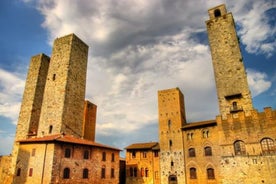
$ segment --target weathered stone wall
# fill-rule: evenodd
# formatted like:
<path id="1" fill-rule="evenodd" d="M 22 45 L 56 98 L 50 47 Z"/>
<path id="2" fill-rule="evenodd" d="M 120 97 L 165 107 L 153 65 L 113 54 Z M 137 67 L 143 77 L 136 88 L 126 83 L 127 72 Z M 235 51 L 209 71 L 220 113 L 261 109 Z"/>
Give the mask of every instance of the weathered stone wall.
<path id="1" fill-rule="evenodd" d="M 5 155 L 7 156 L 0 156 L 0 179 L 1 183 L 6 184 L 12 183 L 13 174 L 10 172 L 11 160 L 12 157 L 9 155 Z"/>
<path id="2" fill-rule="evenodd" d="M 41 116 L 39 124 L 39 130 L 38 135 L 40 136 L 51 133 L 60 133 L 62 132 L 80 137 L 82 136 L 82 132 L 83 114 L 84 110 L 83 106 L 85 94 L 86 77 L 88 46 L 73 34 L 56 39 L 55 40 L 52 53 L 48 74 L 45 89 L 42 106 Z"/>
<path id="3" fill-rule="evenodd" d="M 93 141 L 95 141 L 96 127 L 96 122 L 97 106 L 94 104 L 88 101 L 85 101 L 84 104 L 84 109 L 83 132 L 83 138 L 86 139 Z"/>
<path id="4" fill-rule="evenodd" d="M 233 17 L 231 13 L 227 13 L 225 5 L 221 5 L 213 8 L 208 11 L 210 18 L 206 23 L 213 64 L 214 71 L 217 90 L 218 100 L 220 112 L 223 118 L 226 118 L 226 114 L 230 113 L 231 110 L 244 110 L 247 115 L 250 115 L 250 112 L 253 108 L 251 96 L 248 85 L 247 78 L 239 45 L 239 43 L 235 28 L 235 23 Z M 237 107 L 233 107 L 233 102 L 237 103 Z"/>
<path id="5" fill-rule="evenodd" d="M 166 90 L 158 91 L 158 102 L 159 124 L 159 133 L 160 155 L 160 174 L 161 180 L 159 181 L 163 184 L 168 183 L 169 179 L 167 179 L 171 176 L 177 177 L 177 181 L 180 183 L 185 183 L 184 155 L 183 148 L 182 131 L 181 129 L 186 121 L 185 116 L 184 99 L 183 95 L 179 89 L 175 88 L 176 89 L 170 89 Z"/>

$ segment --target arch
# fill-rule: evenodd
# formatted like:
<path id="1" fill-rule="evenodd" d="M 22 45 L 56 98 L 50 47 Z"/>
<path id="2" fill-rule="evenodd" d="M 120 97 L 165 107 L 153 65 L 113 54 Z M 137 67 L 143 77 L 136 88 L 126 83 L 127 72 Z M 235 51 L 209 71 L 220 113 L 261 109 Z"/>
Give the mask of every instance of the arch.
<path id="1" fill-rule="evenodd" d="M 272 139 L 268 137 L 264 138 L 263 138 L 260 143 L 261 145 L 262 151 L 265 155 L 266 154 L 276 153 L 276 147 L 274 142 L 273 139 Z"/>
<path id="2" fill-rule="evenodd" d="M 177 184 L 177 176 L 175 175 L 170 175 L 168 178 L 168 180 L 169 184 Z"/>
<path id="3" fill-rule="evenodd" d="M 218 9 L 217 8 L 214 12 L 214 16 L 216 17 L 220 17 L 221 15 L 221 11 Z"/>
<path id="4" fill-rule="evenodd" d="M 86 179 L 87 179 L 89 175 L 89 171 L 86 167 L 84 170 L 83 168 L 83 178 Z"/>
<path id="5" fill-rule="evenodd" d="M 189 148 L 188 153 L 189 157 L 195 157 L 196 156 L 195 149 L 196 148 Z"/>
<path id="6" fill-rule="evenodd" d="M 215 175 L 214 170 L 213 168 L 207 168 L 207 178 L 210 179 L 215 179 Z"/>
<path id="7" fill-rule="evenodd" d="M 212 148 L 210 146 L 206 146 L 204 149 L 205 156 L 212 156 Z"/>
<path id="8" fill-rule="evenodd" d="M 70 169 L 69 168 L 65 168 L 63 171 L 63 179 L 69 179 L 70 177 Z"/>
<path id="9" fill-rule="evenodd" d="M 192 167 L 189 169 L 190 173 L 190 179 L 197 179 L 197 171 L 195 167 Z"/>
<path id="10" fill-rule="evenodd" d="M 243 141 L 239 140 L 238 140 L 234 142 L 234 149 L 235 155 L 246 155 L 246 151 L 245 144 Z"/>

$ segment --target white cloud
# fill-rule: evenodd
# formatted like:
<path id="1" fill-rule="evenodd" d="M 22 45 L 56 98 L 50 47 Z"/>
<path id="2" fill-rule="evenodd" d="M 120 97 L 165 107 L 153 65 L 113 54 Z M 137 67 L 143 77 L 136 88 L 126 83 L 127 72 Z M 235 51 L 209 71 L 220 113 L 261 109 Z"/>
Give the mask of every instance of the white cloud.
<path id="1" fill-rule="evenodd" d="M 269 81 L 268 80 L 267 75 L 264 73 L 256 71 L 251 69 L 247 69 L 247 75 L 248 81 L 251 91 L 253 97 L 254 97 L 269 89 L 271 87 L 272 83 Z"/>

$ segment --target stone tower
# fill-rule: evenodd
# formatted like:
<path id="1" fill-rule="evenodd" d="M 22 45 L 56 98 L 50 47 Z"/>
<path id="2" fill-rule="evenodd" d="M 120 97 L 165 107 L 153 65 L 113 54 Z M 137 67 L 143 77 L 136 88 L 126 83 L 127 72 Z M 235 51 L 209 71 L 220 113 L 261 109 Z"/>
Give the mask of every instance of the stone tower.
<path id="1" fill-rule="evenodd" d="M 161 183 L 164 184 L 171 183 L 175 181 L 179 183 L 186 183 L 185 179 L 184 158 L 182 133 L 182 129 L 181 129 L 186 122 L 185 113 L 184 102 L 184 98 L 182 92 L 177 88 L 173 88 L 175 89 L 170 89 L 159 91 L 158 92 L 159 128 L 159 133 L 160 155 L 160 171 Z"/>
<path id="2" fill-rule="evenodd" d="M 22 100 L 21 108 L 18 120 L 16 135 L 16 140 L 20 139 L 24 139 L 37 134 L 38 126 L 39 121 L 44 91 L 48 70 L 50 58 L 42 53 L 31 58 L 30 65 L 26 81 L 25 88 Z"/>
<path id="3" fill-rule="evenodd" d="M 251 111 L 253 108 L 251 96 L 247 80 L 247 78 L 239 45 L 239 40 L 236 33 L 234 20 L 232 14 L 227 12 L 225 5 L 221 5 L 208 10 L 210 20 L 207 20 L 206 23 L 213 64 L 218 98 L 219 108 L 221 116 L 225 119 L 229 113 L 235 113 L 239 111 L 244 111 L 247 116 L 250 115 Z"/>
<path id="4" fill-rule="evenodd" d="M 50 62 L 44 94 L 38 132 L 38 136 L 41 136 L 49 134 L 53 134 L 64 133 L 80 137 L 82 136 L 82 130 L 84 106 L 86 79 L 87 60 L 88 50 L 88 46 L 76 36 L 72 34 L 56 39 L 54 42 L 52 54 Z"/>
<path id="5" fill-rule="evenodd" d="M 97 106 L 94 104 L 86 100 L 84 103 L 84 110 L 83 127 L 83 138 L 86 139 L 93 141 L 95 141 L 96 125 L 96 120 Z"/>

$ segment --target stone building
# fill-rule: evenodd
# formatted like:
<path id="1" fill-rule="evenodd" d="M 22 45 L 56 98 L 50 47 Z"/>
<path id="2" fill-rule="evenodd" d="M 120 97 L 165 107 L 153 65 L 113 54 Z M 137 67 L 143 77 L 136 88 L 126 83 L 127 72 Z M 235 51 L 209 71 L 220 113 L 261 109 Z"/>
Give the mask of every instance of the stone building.
<path id="1" fill-rule="evenodd" d="M 24 91 L 21 108 L 19 116 L 14 145 L 11 158 L 10 172 L 5 174 L 5 178 L 10 178 L 14 184 L 25 183 L 103 183 L 118 184 L 120 171 L 120 159 L 119 155 L 120 149 L 105 145 L 95 142 L 95 130 L 97 106 L 89 101 L 85 101 L 86 75 L 87 66 L 88 46 L 75 35 L 73 34 L 55 39 L 51 58 L 43 54 L 32 57 Z M 1 158 L 1 162 L 6 161 Z"/>
<path id="2" fill-rule="evenodd" d="M 239 41 L 236 33 L 235 24 L 232 14 L 227 11 L 225 5 L 220 5 L 208 10 L 209 18 L 206 23 L 212 58 L 220 113 L 212 120 L 206 120 L 198 122 L 186 122 L 184 102 L 184 97 L 179 88 L 168 89 L 158 91 L 159 142 L 160 149 L 159 153 L 160 177 L 160 184 L 200 184 L 204 183 L 211 184 L 236 184 L 263 183 L 272 184 L 276 183 L 276 111 L 269 107 L 265 107 L 263 112 L 258 112 L 253 106 L 242 56 L 239 45 Z M 135 164 L 139 167 L 143 163 L 151 161 L 151 159 L 133 162 L 130 156 L 132 152 L 131 145 L 126 149 L 127 153 L 126 162 L 128 168 Z M 144 183 L 153 184 L 153 181 L 141 181 L 138 183 Z"/>

